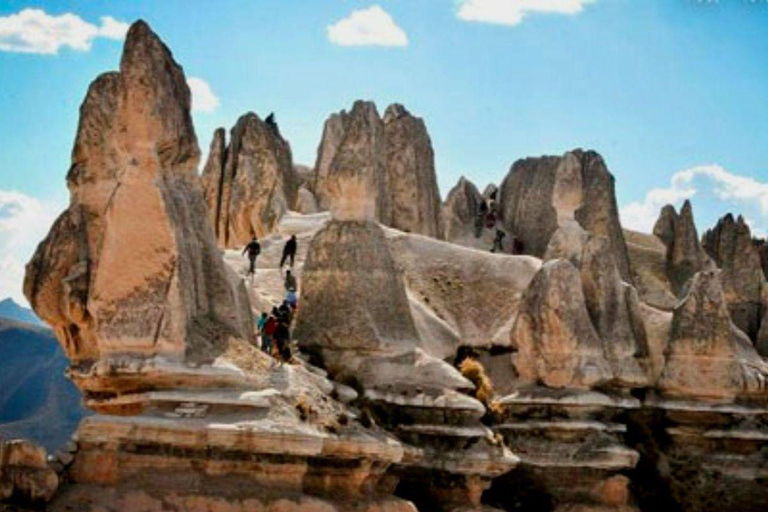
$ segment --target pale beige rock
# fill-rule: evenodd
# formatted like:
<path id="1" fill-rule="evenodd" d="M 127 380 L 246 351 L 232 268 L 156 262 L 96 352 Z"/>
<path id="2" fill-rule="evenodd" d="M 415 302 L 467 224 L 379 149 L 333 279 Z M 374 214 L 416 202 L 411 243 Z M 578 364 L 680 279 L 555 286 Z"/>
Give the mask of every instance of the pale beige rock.
<path id="1" fill-rule="evenodd" d="M 281 216 L 296 205 L 299 183 L 299 178 L 294 169 L 290 146 L 280 133 L 276 125 L 271 125 L 260 119 L 256 114 L 250 112 L 240 117 L 231 131 L 231 140 L 226 149 L 222 151 L 218 138 L 224 135 L 219 130 L 215 133 L 209 160 L 204 171 L 204 177 L 210 175 L 211 179 L 204 179 L 211 216 L 215 221 L 218 244 L 223 247 L 242 247 L 254 236 L 261 237 L 273 231 Z M 216 172 L 220 173 L 220 180 L 215 180 Z"/>
<path id="2" fill-rule="evenodd" d="M 753 342 L 757 341 L 763 317 L 764 304 L 763 297 L 766 292 L 766 280 L 763 273 L 759 249 L 753 245 L 750 228 L 740 215 L 736 220 L 730 213 L 719 220 L 716 226 L 705 233 L 702 239 L 702 246 L 720 269 L 724 294 L 732 320 Z"/>
<path id="3" fill-rule="evenodd" d="M 634 282 L 641 300 L 655 308 L 670 311 L 677 304 L 678 300 L 674 293 L 666 271 L 666 246 L 657 236 L 624 229 L 624 233 L 631 265 L 634 275 Z"/>
<path id="4" fill-rule="evenodd" d="M 326 121 L 316 163 L 316 178 L 313 189 L 321 208 L 330 210 L 335 217 L 344 220 L 376 220 L 401 230 L 437 237 L 441 236 L 440 201 L 434 166 L 434 154 L 423 120 L 412 116 L 401 104 L 390 105 L 382 119 L 372 102 L 356 101 L 349 113 L 345 111 L 333 115 Z"/>
<path id="5" fill-rule="evenodd" d="M 523 298 L 510 338 L 517 351 L 513 357 L 513 363 L 521 378 L 529 382 L 539 382 L 550 387 L 588 388 L 608 383 L 613 377 L 610 366 L 604 356 L 602 343 L 590 320 L 586 307 L 579 272 L 569 261 L 558 259 L 545 263 L 534 277 Z"/>
<path id="6" fill-rule="evenodd" d="M 213 138 L 211 142 L 207 159 L 201 175 L 201 181 L 210 219 L 216 235 L 219 239 L 220 211 L 221 196 L 223 187 L 224 170 L 226 161 L 226 133 L 224 128 L 217 128 L 214 132 Z"/>
<path id="7" fill-rule="evenodd" d="M 71 194 L 70 207 L 60 216 L 26 268 L 25 293 L 38 315 L 51 325 L 69 357 L 75 361 L 91 361 L 110 354 L 129 353 L 150 356 L 160 354 L 180 359 L 195 347 L 216 345 L 228 337 L 250 338 L 253 329 L 249 309 L 238 301 L 238 292 L 229 285 L 227 271 L 216 248 L 196 172 L 199 152 L 190 114 L 190 93 L 183 73 L 169 51 L 144 22 L 136 22 L 128 33 L 119 73 L 105 73 L 92 84 L 82 106 L 80 123 L 73 153 L 73 162 L 67 178 Z"/>
<path id="8" fill-rule="evenodd" d="M 714 267 L 714 265 L 702 248 L 699 240 L 694 220 L 692 205 L 686 200 L 678 216 L 673 206 L 668 205 L 663 208 L 652 232 L 666 245 L 666 272 L 674 293 L 679 297 L 685 294 L 686 285 L 696 272 Z"/>
<path id="9" fill-rule="evenodd" d="M 297 199 L 295 207 L 296 211 L 302 214 L 309 215 L 315 214 L 320 212 L 320 208 L 314 195 L 306 186 L 302 185 L 299 189 L 297 195 Z"/>
<path id="10" fill-rule="evenodd" d="M 754 396 L 768 397 L 768 365 L 757 353 L 746 336 L 732 324 L 725 300 L 719 270 L 699 271 L 691 281 L 687 295 L 674 312 L 664 370 L 658 386 L 669 395 L 706 399 L 732 400 L 737 397 Z"/>
<path id="11" fill-rule="evenodd" d="M 450 190 L 442 207 L 442 214 L 443 232 L 445 240 L 456 244 L 480 248 L 490 248 L 491 244 L 486 238 L 476 238 L 476 224 L 481 203 L 484 199 L 474 184 L 469 180 L 462 176 L 456 185 Z"/>
<path id="12" fill-rule="evenodd" d="M 567 221 L 575 220 L 587 232 L 607 238 L 622 279 L 631 283 L 632 279 L 626 247 L 619 220 L 614 188 L 614 179 L 600 155 L 592 151 L 573 150 L 560 157 L 547 156 L 538 158 L 529 158 L 515 162 L 500 187 L 499 200 L 503 223 L 509 233 L 522 241 L 525 253 L 539 257 L 543 256 L 554 232 Z"/>

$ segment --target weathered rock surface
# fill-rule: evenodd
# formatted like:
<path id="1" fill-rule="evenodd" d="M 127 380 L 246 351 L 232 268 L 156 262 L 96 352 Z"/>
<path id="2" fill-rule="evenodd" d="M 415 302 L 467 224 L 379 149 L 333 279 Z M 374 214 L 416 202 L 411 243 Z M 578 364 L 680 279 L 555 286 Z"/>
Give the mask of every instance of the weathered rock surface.
<path id="1" fill-rule="evenodd" d="M 228 337 L 251 338 L 252 322 L 244 290 L 231 287 L 227 270 L 216 247 L 196 174 L 199 152 L 190 114 L 190 93 L 180 66 L 173 59 L 170 52 L 144 22 L 137 22 L 129 30 L 119 72 L 106 73 L 92 83 L 81 109 L 80 122 L 67 181 L 71 193 L 70 206 L 58 219 L 28 265 L 24 291 L 36 313 L 52 327 L 69 357 L 75 362 L 92 361 L 115 354 L 130 353 L 149 357 L 159 355 L 178 359 L 202 346 L 215 347 Z"/>
<path id="2" fill-rule="evenodd" d="M 583 229 L 593 234 L 606 237 L 610 241 L 611 249 L 622 279 L 630 283 L 632 279 L 626 247 L 619 220 L 614 188 L 614 179 L 600 155 L 592 151 L 573 150 L 560 157 L 548 156 L 537 158 L 528 158 L 515 162 L 500 187 L 499 198 L 501 215 L 507 231 L 522 241 L 525 253 L 540 257 L 544 255 L 550 239 L 559 226 L 569 220 L 576 220 Z"/>
<path id="3" fill-rule="evenodd" d="M 685 285 L 698 271 L 714 267 L 713 263 L 702 248 L 698 236 L 694 220 L 692 206 L 687 199 L 678 215 L 672 205 L 666 205 L 662 210 L 653 230 L 653 234 L 657 236 L 666 246 L 666 272 L 674 293 L 679 296 L 685 293 Z"/>
<path id="4" fill-rule="evenodd" d="M 316 179 L 314 190 L 321 208 L 330 210 L 334 216 L 343 220 L 364 218 L 374 219 L 400 230 L 440 237 L 440 201 L 435 172 L 433 151 L 423 120 L 413 116 L 403 106 L 395 104 L 388 107 L 382 120 L 372 102 L 356 101 L 349 113 L 345 111 L 333 115 L 326 121 L 316 163 Z"/>
<path id="5" fill-rule="evenodd" d="M 666 271 L 666 246 L 657 236 L 624 229 L 624 233 L 631 265 L 634 276 L 634 282 L 641 300 L 651 306 L 667 311 L 671 311 L 679 300 L 674 293 Z"/>
<path id="6" fill-rule="evenodd" d="M 475 227 L 481 203 L 484 199 L 474 184 L 469 180 L 462 176 L 456 185 L 450 190 L 442 207 L 442 213 L 443 233 L 446 240 L 452 243 L 471 246 L 474 244 L 476 231 Z"/>
<path id="7" fill-rule="evenodd" d="M 750 229 L 741 216 L 736 219 L 729 213 L 719 220 L 714 228 L 705 232 L 702 241 L 702 246 L 722 271 L 721 275 L 725 299 L 733 322 L 754 342 L 757 340 L 765 308 L 764 296 L 767 291 L 766 280 L 763 273 L 759 249 L 753 245 Z"/>
<path id="8" fill-rule="evenodd" d="M 251 112 L 240 117 L 231 131 L 231 139 L 227 148 L 223 148 L 223 129 L 215 132 L 208 161 L 203 172 L 203 180 L 211 217 L 214 224 L 219 245 L 223 247 L 242 247 L 254 236 L 260 237 L 273 231 L 280 218 L 287 210 L 295 208 L 300 180 L 294 169 L 290 146 L 280 133 L 276 124 L 270 125 Z"/>
<path id="9" fill-rule="evenodd" d="M 59 485 L 59 478 L 55 471 L 48 465 L 46 454 L 44 449 L 26 441 L 16 440 L 6 442 L 0 441 L 0 502 L 13 498 L 23 503 L 39 505 L 49 501 L 53 496 Z"/>
<path id="10" fill-rule="evenodd" d="M 753 396 L 768 397 L 768 365 L 754 349 L 749 339 L 731 321 L 721 283 L 721 270 L 699 271 L 691 281 L 689 291 L 674 313 L 664 370 L 658 385 L 665 394 L 695 398 L 731 400 L 741 397 Z"/>

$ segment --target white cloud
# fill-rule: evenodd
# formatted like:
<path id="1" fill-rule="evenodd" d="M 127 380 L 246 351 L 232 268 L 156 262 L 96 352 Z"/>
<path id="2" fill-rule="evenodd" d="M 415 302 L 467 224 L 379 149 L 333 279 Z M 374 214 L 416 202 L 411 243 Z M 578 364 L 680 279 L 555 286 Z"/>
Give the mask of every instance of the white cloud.
<path id="1" fill-rule="evenodd" d="M 188 77 L 187 82 L 192 94 L 192 111 L 199 112 L 213 112 L 220 106 L 220 100 L 213 92 L 209 84 L 203 79 L 195 77 Z"/>
<path id="2" fill-rule="evenodd" d="M 595 2 L 597 0 L 459 0 L 459 6 L 457 12 L 459 18 L 466 21 L 481 22 L 513 26 L 517 25 L 523 21 L 528 13 L 542 13 L 572 15 L 582 12 L 585 5 Z"/>
<path id="3" fill-rule="evenodd" d="M 334 24 L 327 27 L 328 38 L 333 43 L 342 46 L 405 46 L 409 43 L 406 33 L 400 28 L 389 14 L 378 5 L 374 5 L 366 9 L 355 10 L 347 17 L 340 20 Z"/>
<path id="4" fill-rule="evenodd" d="M 663 206 L 667 204 L 678 206 L 686 199 L 690 199 L 702 191 L 709 194 L 722 203 L 718 215 L 725 213 L 734 205 L 752 212 L 761 220 L 757 221 L 750 220 L 749 223 L 755 233 L 764 233 L 768 219 L 768 183 L 760 182 L 752 178 L 735 174 L 717 165 L 703 165 L 677 172 L 671 177 L 669 187 L 653 189 L 649 191 L 643 201 L 630 203 L 620 209 L 621 220 L 624 227 L 644 232 L 650 232 Z"/>
<path id="5" fill-rule="evenodd" d="M 31 257 L 37 245 L 47 234 L 58 212 L 63 209 L 63 205 L 53 204 L 46 204 L 34 198 L 18 192 L 4 190 L 0 190 L 0 299 L 10 296 L 21 304 L 26 304 L 22 291 L 25 264 Z"/>
<path id="6" fill-rule="evenodd" d="M 67 13 L 59 15 L 50 15 L 40 9 L 25 9 L 17 13 L 0 17 L 0 51 L 54 55 L 64 46 L 77 51 L 90 51 L 93 40 L 97 38 L 120 40 L 124 38 L 129 26 L 125 23 L 108 16 L 102 17 L 100 26 L 87 22 L 75 14 Z"/>

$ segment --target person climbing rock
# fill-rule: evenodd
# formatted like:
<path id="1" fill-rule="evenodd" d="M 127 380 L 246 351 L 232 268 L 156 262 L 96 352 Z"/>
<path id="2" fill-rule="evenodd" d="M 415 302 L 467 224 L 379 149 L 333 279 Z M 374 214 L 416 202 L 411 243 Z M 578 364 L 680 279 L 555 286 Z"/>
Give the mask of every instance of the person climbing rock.
<path id="1" fill-rule="evenodd" d="M 274 112 L 272 112 L 266 117 L 265 122 L 276 134 L 278 132 L 278 128 L 277 124 L 275 120 L 275 116 Z"/>
<path id="2" fill-rule="evenodd" d="M 503 252 L 503 240 L 506 235 L 502 230 L 498 229 L 496 231 L 491 250 L 492 253 L 499 252 Z"/>
<path id="3" fill-rule="evenodd" d="M 263 330 L 263 343 L 262 348 L 268 355 L 272 355 L 272 350 L 274 335 L 278 322 L 275 314 L 278 310 L 275 308 L 273 308 L 272 313 L 265 322 Z"/>
<path id="4" fill-rule="evenodd" d="M 297 239 L 295 235 L 292 235 L 283 248 L 283 252 L 280 264 L 281 269 L 289 258 L 291 269 L 294 265 L 295 256 L 297 251 Z"/>
<path id="5" fill-rule="evenodd" d="M 256 259 L 261 251 L 261 247 L 258 241 L 257 237 L 254 236 L 251 241 L 245 247 L 242 253 L 243 255 L 247 254 L 250 261 L 250 267 L 248 273 L 253 275 L 255 273 Z"/>
<path id="6" fill-rule="evenodd" d="M 268 341 L 264 331 L 265 326 L 268 319 L 268 316 L 266 312 L 262 312 L 257 321 L 257 327 L 259 335 L 261 342 L 261 348 L 263 352 L 269 353 L 268 345 Z"/>
<path id="7" fill-rule="evenodd" d="M 285 362 L 289 362 L 291 358 L 290 341 L 290 332 L 287 322 L 279 321 L 275 330 L 274 336 L 274 340 L 277 351 L 277 355 L 281 365 Z"/>
<path id="8" fill-rule="evenodd" d="M 297 292 L 297 282 L 295 277 L 292 273 L 291 270 L 287 270 L 284 282 L 284 287 L 287 292 Z"/>

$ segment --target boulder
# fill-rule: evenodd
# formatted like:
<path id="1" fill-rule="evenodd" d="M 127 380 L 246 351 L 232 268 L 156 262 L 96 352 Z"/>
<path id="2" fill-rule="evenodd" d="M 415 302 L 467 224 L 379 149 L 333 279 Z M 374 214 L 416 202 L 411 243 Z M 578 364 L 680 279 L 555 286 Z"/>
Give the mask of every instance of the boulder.
<path id="1" fill-rule="evenodd" d="M 218 140 L 223 134 L 219 131 L 215 132 L 211 152 L 203 174 L 212 178 L 204 179 L 204 183 L 212 218 L 216 221 L 216 234 L 219 245 L 223 247 L 242 247 L 254 236 L 261 237 L 272 232 L 280 218 L 289 209 L 294 208 L 297 198 L 299 179 L 294 170 L 290 146 L 280 133 L 278 126 L 262 120 L 255 114 L 250 112 L 240 117 L 231 131 L 231 141 L 224 152 Z M 218 180 L 214 179 L 218 172 L 222 177 Z"/>
<path id="2" fill-rule="evenodd" d="M 375 220 L 404 231 L 440 237 L 440 202 L 434 165 L 434 154 L 423 120 L 413 116 L 401 105 L 392 105 L 386 110 L 383 120 L 372 102 L 356 101 L 350 112 L 343 111 L 330 117 L 325 124 L 317 158 L 314 190 L 321 209 L 328 209 L 339 219 L 366 219 Z"/>
<path id="3" fill-rule="evenodd" d="M 19 501 L 38 505 L 50 501 L 59 486 L 59 479 L 57 473 L 48 465 L 45 449 L 24 440 L 14 440 L 5 442 L 0 441 L 0 502 L 11 499 Z"/>
<path id="4" fill-rule="evenodd" d="M 320 208 L 314 195 L 307 186 L 303 185 L 299 189 L 297 195 L 297 200 L 294 209 L 299 213 L 306 215 L 312 215 L 320 212 Z"/>
<path id="5" fill-rule="evenodd" d="M 678 215 L 672 205 L 666 205 L 661 211 L 660 216 L 654 227 L 653 232 L 666 246 L 666 271 L 674 293 L 679 296 L 684 295 L 686 283 L 697 271 L 713 267 L 712 262 L 702 248 L 698 236 L 694 220 L 692 206 L 687 199 Z"/>
<path id="6" fill-rule="evenodd" d="M 738 397 L 757 396 L 764 398 L 768 395 L 768 365 L 755 350 L 747 336 L 732 323 L 721 283 L 721 271 L 716 269 L 697 272 L 691 281 L 686 295 L 674 312 L 664 367 L 658 386 L 667 395 L 701 399 L 733 400 Z"/>
<path id="7" fill-rule="evenodd" d="M 216 245 L 196 171 L 200 154 L 190 114 L 190 93 L 182 70 L 166 47 L 144 22 L 139 21 L 129 29 L 119 72 L 105 73 L 92 83 L 80 110 L 80 120 L 67 182 L 70 190 L 70 206 L 61 214 L 27 266 L 24 287 L 25 294 L 36 313 L 51 326 L 70 359 L 76 362 L 91 361 L 113 354 L 130 354 L 143 357 L 158 355 L 179 359 L 202 347 L 214 347 L 230 337 L 249 339 L 253 331 L 250 310 L 240 284 L 234 289 Z"/>
<path id="8" fill-rule="evenodd" d="M 763 308 L 763 295 L 766 291 L 766 281 L 762 268 L 759 250 L 753 243 L 750 229 L 741 216 L 736 219 L 730 213 L 719 220 L 716 226 L 705 233 L 702 239 L 702 246 L 716 264 L 722 271 L 721 275 L 725 299 L 733 321 L 753 341 L 757 339 L 762 320 Z"/>
<path id="9" fill-rule="evenodd" d="M 614 178 L 607 168 L 601 156 L 595 152 L 577 149 L 567 153 L 561 157 L 549 156 L 519 160 L 515 162 L 501 185 L 499 195 L 499 205 L 503 223 L 508 232 L 520 240 L 526 253 L 542 258 L 554 232 L 567 220 L 575 220 L 587 232 L 607 238 L 622 279 L 631 283 L 632 279 L 626 245 L 620 225 L 614 187 Z"/>

